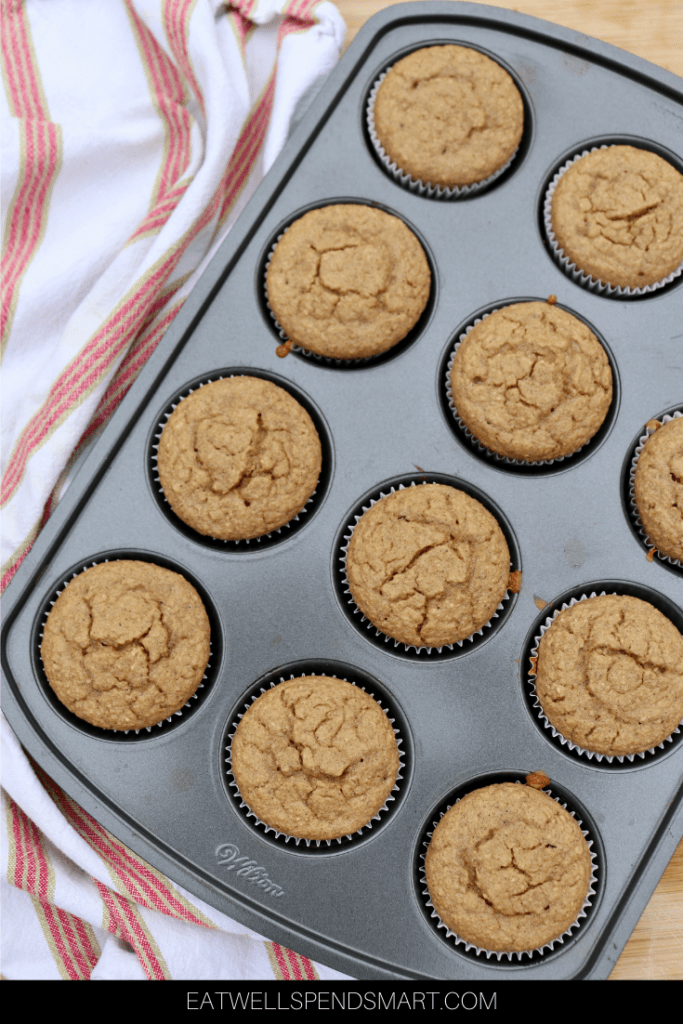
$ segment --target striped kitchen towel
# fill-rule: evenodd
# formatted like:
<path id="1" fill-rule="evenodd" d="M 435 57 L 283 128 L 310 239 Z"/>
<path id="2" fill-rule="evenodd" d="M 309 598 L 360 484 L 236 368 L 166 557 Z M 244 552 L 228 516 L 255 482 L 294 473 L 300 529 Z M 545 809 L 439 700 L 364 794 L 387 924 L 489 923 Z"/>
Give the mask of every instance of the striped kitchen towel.
<path id="1" fill-rule="evenodd" d="M 27 980 L 216 980 L 273 979 L 297 981 L 343 979 L 342 975 L 254 932 L 212 908 L 171 881 L 131 851 L 67 796 L 23 751 L 3 716 L 0 720 L 3 776 L 1 841 L 2 877 L 0 892 L 2 902 L 1 971 L 4 978 Z"/>
<path id="2" fill-rule="evenodd" d="M 340 55 L 346 29 L 334 5 L 324 0 L 0 0 L 2 67 L 2 296 L 0 321 L 2 364 L 2 589 L 10 581 L 58 499 L 72 462 L 107 422 L 284 143 L 295 105 L 314 80 L 331 69 Z M 2 973 L 7 978 L 331 979 L 342 976 L 261 937 L 191 896 L 123 846 L 29 761 L 3 718 Z"/>
<path id="3" fill-rule="evenodd" d="M 72 461 L 106 423 L 284 143 L 293 109 L 307 88 L 338 60 L 346 28 L 332 3 L 313 0 L 159 0 L 0 0 L 3 83 L 2 166 L 3 230 L 1 332 L 2 358 L 2 589 L 10 581 L 57 500 Z"/>

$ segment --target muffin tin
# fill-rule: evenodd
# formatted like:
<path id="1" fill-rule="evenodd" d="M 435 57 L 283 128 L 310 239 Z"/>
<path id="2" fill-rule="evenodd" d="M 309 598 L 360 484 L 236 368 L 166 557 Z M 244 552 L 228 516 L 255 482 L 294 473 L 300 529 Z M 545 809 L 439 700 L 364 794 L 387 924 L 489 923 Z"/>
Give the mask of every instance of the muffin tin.
<path id="1" fill-rule="evenodd" d="M 114 834 L 176 882 L 261 933 L 358 978 L 606 978 L 683 833 L 683 750 L 678 738 L 647 758 L 608 763 L 574 755 L 543 729 L 530 696 L 527 660 L 541 621 L 573 596 L 610 589 L 659 600 L 682 626 L 683 569 L 648 556 L 629 517 L 627 480 L 634 441 L 658 412 L 681 407 L 683 380 L 679 352 L 683 319 L 682 278 L 641 298 L 610 298 L 572 281 L 552 259 L 543 228 L 543 201 L 548 182 L 568 155 L 608 140 L 683 153 L 683 83 L 667 72 L 603 43 L 516 13 L 473 4 L 440 2 L 404 5 L 381 12 L 364 27 L 322 90 L 97 443 L 5 593 L 3 710 L 23 744 L 52 777 Z M 439 809 L 473 787 L 524 775 L 541 769 L 590 834 L 596 856 L 596 890 L 585 919 L 561 944 L 529 959 L 487 959 L 457 945 L 431 922 L 420 880 L 422 845 Z M 148 559 L 185 574 L 205 598 L 212 621 L 212 661 L 203 693 L 180 717 L 139 734 L 105 733 L 83 724 L 53 699 L 40 663 L 40 636 L 48 604 L 71 575 L 92 562 L 121 557 Z M 404 766 L 397 796 L 375 825 L 341 844 L 287 844 L 251 821 L 233 794 L 225 751 L 235 721 L 249 700 L 274 678 L 314 672 L 347 677 L 379 695 L 401 731 Z M 500 511 L 522 587 L 476 641 L 435 652 L 399 648 L 368 630 L 349 607 L 340 565 L 345 534 L 360 506 L 380 493 L 428 480 L 451 481 Z M 202 382 L 232 373 L 254 373 L 287 388 L 313 414 L 323 442 L 324 471 L 315 498 L 296 523 L 259 542 L 229 544 L 200 537 L 177 521 L 160 494 L 153 457 L 160 425 L 176 399 Z M 543 466 L 519 467 L 484 457 L 457 428 L 445 391 L 445 366 L 459 334 L 482 312 L 531 296 L 550 296 L 596 328 L 612 359 L 616 391 L 605 428 L 574 457 Z M 431 302 L 405 342 L 376 359 L 345 365 L 293 353 L 278 359 L 279 336 L 262 291 L 266 258 L 283 227 L 309 208 L 335 202 L 369 202 L 405 220 L 422 240 L 433 271 Z M 524 97 L 527 121 L 520 149 L 504 175 L 468 199 L 415 194 L 386 174 L 368 140 L 365 111 L 372 86 L 384 69 L 412 48 L 451 41 L 480 49 L 510 69 Z M 256 875 L 232 870 L 239 856 L 260 867 Z"/>

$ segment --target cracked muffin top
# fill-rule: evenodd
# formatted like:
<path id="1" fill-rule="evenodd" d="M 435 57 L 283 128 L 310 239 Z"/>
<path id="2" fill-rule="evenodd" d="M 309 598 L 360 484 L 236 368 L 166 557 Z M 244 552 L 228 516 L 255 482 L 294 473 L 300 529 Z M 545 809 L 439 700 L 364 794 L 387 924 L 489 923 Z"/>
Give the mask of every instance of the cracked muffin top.
<path id="1" fill-rule="evenodd" d="M 285 390 L 266 380 L 245 376 L 214 381 L 194 391 L 177 405 L 164 428 L 158 448 L 159 478 L 166 498 L 178 517 L 198 532 L 224 541 L 257 538 L 288 523 L 299 513 L 314 492 L 321 470 L 322 458 L 320 438 L 307 411 Z"/>
<path id="2" fill-rule="evenodd" d="M 683 561 L 683 417 L 677 417 L 659 427 L 648 439 L 639 457 L 634 480 L 634 490 L 638 512 L 651 542 L 662 555 Z"/>
<path id="3" fill-rule="evenodd" d="M 441 484 L 425 484 L 399 490 L 378 501 L 358 521 L 350 541 L 346 560 L 347 576 L 353 600 L 368 619 L 385 634 L 409 646 L 441 647 L 469 637 L 488 622 L 505 594 L 510 574 L 510 554 L 499 523 L 483 505 L 460 490 Z"/>
<path id="4" fill-rule="evenodd" d="M 435 829 L 426 854 L 426 877 L 430 898 L 441 920 L 462 939 L 488 951 L 531 951 L 559 937 L 577 919 L 589 891 L 592 868 L 589 847 L 576 820 L 564 808 L 544 792 L 516 783 L 501 783 L 473 791 L 449 809 Z"/>
<path id="5" fill-rule="evenodd" d="M 372 697 L 353 684 L 333 677 L 308 676 L 285 681 L 260 695 L 240 720 L 232 744 L 232 771 L 242 798 L 263 822 L 281 832 L 296 837 L 317 840 L 340 838 L 365 826 L 384 805 L 395 784 L 399 766 L 399 755 L 394 731 L 385 712 Z"/>
<path id="6" fill-rule="evenodd" d="M 374 110 L 375 132 L 386 153 L 401 171 L 422 182 L 449 187 L 465 186 L 482 181 L 505 165 L 517 149 L 523 133 L 524 111 L 520 93 L 510 75 L 498 64 L 477 50 L 455 45 L 442 45 L 417 50 L 397 62 L 388 72 L 377 93 Z"/>
<path id="7" fill-rule="evenodd" d="M 540 641 L 536 669 L 536 693 L 549 722 L 566 738 L 586 749 L 611 756 L 627 755 L 645 751 L 666 739 L 683 718 L 683 638 L 673 623 L 649 603 L 631 596 L 603 595 L 584 600 L 560 612 Z"/>
<path id="8" fill-rule="evenodd" d="M 181 575 L 151 563 L 121 560 L 94 565 L 71 580 L 58 597 L 47 618 L 40 651 L 48 681 L 61 702 L 77 716 L 103 729 L 136 730 L 157 724 L 180 709 L 195 692 L 204 675 L 210 654 L 210 627 L 206 610 L 195 588 Z"/>
<path id="9" fill-rule="evenodd" d="M 612 146 L 592 152 L 573 163 L 560 178 L 552 198 L 551 211 L 552 227 L 560 247 L 579 270 L 606 284 L 622 287 L 639 288 L 661 281 L 683 262 L 683 176 L 669 163 L 654 153 L 628 146 Z"/>
<path id="10" fill-rule="evenodd" d="M 477 324 L 460 344 L 455 356 L 450 376 L 453 399 L 458 415 L 476 438 L 491 451 L 508 458 L 527 461 L 549 460 L 569 455 L 587 443 L 604 421 L 612 399 L 612 374 L 605 350 L 587 326 L 566 311 L 544 302 L 516 303 L 496 311 Z"/>
<path id="11" fill-rule="evenodd" d="M 343 204 L 314 209 L 293 223 L 278 242 L 268 268 L 266 283 L 268 300 L 275 316 L 290 340 L 310 352 L 333 359 L 367 358 L 381 354 L 403 339 L 417 322 L 429 298 L 431 274 L 423 249 L 415 236 L 402 221 L 378 209 L 363 205 Z"/>

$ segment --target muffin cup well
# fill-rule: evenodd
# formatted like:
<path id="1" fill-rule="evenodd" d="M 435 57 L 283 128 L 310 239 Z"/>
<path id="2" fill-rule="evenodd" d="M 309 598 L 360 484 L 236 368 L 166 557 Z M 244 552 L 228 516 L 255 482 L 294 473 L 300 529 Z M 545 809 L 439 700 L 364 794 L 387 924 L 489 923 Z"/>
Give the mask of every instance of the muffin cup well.
<path id="1" fill-rule="evenodd" d="M 518 966 L 524 959 L 536 962 L 553 952 L 560 952 L 566 940 L 572 937 L 587 919 L 592 909 L 598 886 L 599 862 L 597 852 L 593 847 L 597 845 L 595 836 L 568 801 L 548 787 L 543 790 L 575 818 L 589 847 L 592 868 L 588 891 L 581 909 L 574 922 L 556 938 L 538 947 L 522 951 L 500 951 L 483 948 L 462 938 L 441 919 L 433 905 L 427 884 L 425 863 L 427 852 L 434 830 L 446 813 L 469 792 L 492 784 L 492 780 L 483 780 L 480 785 L 470 785 L 440 806 L 430 818 L 430 823 L 424 831 L 418 852 L 419 861 L 418 868 L 419 897 L 426 914 L 444 941 L 453 940 L 454 948 L 475 960 L 484 958 L 488 960 L 495 958 L 501 966 Z M 524 785 L 522 773 L 502 773 L 494 781 L 512 781 Z"/>
<path id="2" fill-rule="evenodd" d="M 137 551 L 105 552 L 75 566 L 63 575 L 57 587 L 52 590 L 43 605 L 34 630 L 32 653 L 35 674 L 46 697 L 56 713 L 80 730 L 96 738 L 126 742 L 144 740 L 162 728 L 165 734 L 187 722 L 201 706 L 208 695 L 215 681 L 222 658 L 222 634 L 219 617 L 213 602 L 200 582 L 183 566 L 177 564 L 162 555 Z M 211 630 L 209 659 L 202 678 L 195 691 L 182 707 L 169 716 L 154 724 L 138 730 L 118 730 L 99 727 L 77 716 L 60 701 L 50 684 L 42 661 L 41 646 L 45 624 L 52 607 L 68 583 L 87 569 L 97 565 L 117 561 L 132 561 L 147 562 L 177 573 L 185 578 L 197 591 L 207 613 Z"/>
<path id="3" fill-rule="evenodd" d="M 191 540 L 219 551 L 244 552 L 262 549 L 281 542 L 306 525 L 310 513 L 316 510 L 323 499 L 332 476 L 332 448 L 326 426 L 320 413 L 310 400 L 290 382 L 260 369 L 245 367 L 221 369 L 210 375 L 204 375 L 190 382 L 169 401 L 157 417 L 147 445 L 147 466 L 150 488 L 159 508 L 171 524 Z M 271 382 L 286 391 L 304 408 L 311 418 L 318 434 L 322 451 L 322 467 L 316 487 L 301 510 L 289 521 L 276 529 L 257 537 L 240 540 L 226 540 L 201 533 L 184 522 L 175 512 L 165 496 L 159 477 L 157 455 L 161 435 L 171 414 L 180 403 L 197 389 L 216 381 L 240 376 L 253 377 Z"/>
<path id="4" fill-rule="evenodd" d="M 564 162 L 551 180 L 546 190 L 543 202 L 543 226 L 549 243 L 552 257 L 566 275 L 577 284 L 595 293 L 609 298 L 624 299 L 645 297 L 669 285 L 683 274 L 683 262 L 673 271 L 659 281 L 640 288 L 623 287 L 609 284 L 582 271 L 564 252 L 558 242 L 552 227 L 552 201 L 555 190 L 562 176 L 574 163 L 593 152 L 603 149 L 608 149 L 623 143 L 614 142 L 597 145 L 582 150 Z"/>
<path id="5" fill-rule="evenodd" d="M 301 853 L 322 854 L 352 848 L 376 834 L 378 826 L 385 823 L 388 817 L 394 813 L 402 796 L 400 784 L 406 776 L 409 754 L 404 745 L 408 730 L 389 695 L 382 692 L 384 688 L 360 670 L 335 663 L 307 661 L 289 665 L 289 671 L 272 673 L 254 686 L 240 704 L 243 709 L 232 716 L 222 745 L 225 766 L 223 770 L 229 793 L 243 818 L 277 845 L 292 848 Z M 259 696 L 289 679 L 296 679 L 308 675 L 326 676 L 340 679 L 360 688 L 375 700 L 390 721 L 398 746 L 399 766 L 395 783 L 385 802 L 367 823 L 354 832 L 334 839 L 315 840 L 294 836 L 280 831 L 258 817 L 242 797 L 232 771 L 232 744 L 236 730 L 242 717 Z"/>
<path id="6" fill-rule="evenodd" d="M 304 348 L 292 342 L 290 351 L 298 355 L 332 366 L 346 367 L 361 366 L 375 361 L 378 357 L 372 356 L 363 358 L 343 359 L 336 359 L 318 354 Z M 277 237 L 271 246 L 268 253 L 263 274 L 263 297 L 274 328 L 284 344 L 290 342 L 288 336 L 280 324 L 269 302 L 267 290 L 267 275 L 269 266 L 276 248 L 283 236 L 284 230 Z"/>
<path id="7" fill-rule="evenodd" d="M 612 374 L 612 401 L 603 422 L 593 436 L 580 447 L 569 454 L 543 460 L 522 460 L 500 455 L 489 448 L 474 435 L 458 414 L 451 387 L 451 372 L 458 349 L 473 329 L 490 315 L 514 304 L 548 301 L 542 298 L 522 297 L 503 301 L 476 314 L 457 334 L 457 341 L 449 346 L 447 360 L 442 364 L 445 398 L 444 408 L 449 410 L 451 421 L 455 423 L 457 430 L 475 453 L 504 469 L 536 472 L 553 468 L 558 469 L 565 467 L 561 465 L 576 459 L 580 452 L 583 458 L 600 443 L 611 427 L 619 402 L 619 382 L 614 359 L 606 343 L 593 326 L 566 306 L 556 303 L 558 307 L 580 320 L 588 327 L 598 340 L 606 354 Z"/>
<path id="8" fill-rule="evenodd" d="M 651 558 L 668 564 L 678 570 L 683 571 L 683 562 L 678 559 L 662 554 L 654 545 L 648 536 L 640 516 L 635 498 L 635 476 L 640 456 L 649 437 L 654 433 L 656 428 L 651 428 L 646 425 L 644 433 L 640 436 L 631 458 L 628 494 L 629 503 L 628 510 L 631 521 L 641 541 L 650 554 Z M 672 413 L 666 413 L 653 418 L 663 424 L 683 416 L 683 408 L 676 410 Z"/>
<path id="9" fill-rule="evenodd" d="M 400 186 L 416 194 L 430 199 L 449 200 L 465 199 L 476 195 L 488 188 L 508 170 L 515 160 L 520 150 L 519 145 L 508 160 L 499 168 L 483 180 L 462 186 L 446 186 L 423 181 L 412 177 L 409 173 L 403 171 L 386 152 L 376 133 L 374 118 L 374 111 L 377 94 L 384 79 L 397 61 L 386 67 L 374 82 L 367 100 L 365 111 L 365 119 L 370 143 L 383 169 Z M 517 79 L 512 76 L 508 68 L 504 68 L 511 76 L 523 100 L 526 133 L 529 114 L 523 92 Z M 400 60 L 416 48 L 400 55 Z M 427 43 L 421 45 L 420 49 L 430 45 L 440 45 Z M 502 67 L 499 61 L 491 58 Z"/>
<path id="10" fill-rule="evenodd" d="M 674 738 L 682 735 L 683 719 L 668 737 L 664 738 L 659 744 L 644 751 L 621 755 L 609 755 L 587 749 L 568 739 L 549 722 L 536 692 L 536 668 L 539 645 L 543 637 L 560 613 L 582 601 L 599 596 L 621 596 L 630 592 L 630 588 L 619 591 L 611 589 L 607 590 L 584 592 L 577 596 L 572 596 L 561 604 L 552 615 L 548 616 L 534 635 L 529 654 L 530 667 L 527 671 L 527 679 L 533 711 L 541 725 L 550 732 L 554 740 L 581 759 L 593 760 L 606 766 L 633 764 L 638 757 L 641 761 L 657 756 L 658 752 L 668 750 L 667 744 L 673 744 Z M 650 595 L 641 591 L 631 595 L 647 601 Z"/>
<path id="11" fill-rule="evenodd" d="M 282 343 L 291 345 L 290 352 L 299 357 L 316 362 L 322 366 L 335 369 L 360 369 L 383 363 L 399 355 L 414 343 L 422 333 L 431 316 L 436 304 L 437 276 L 435 261 L 427 243 L 421 232 L 401 214 L 383 204 L 356 197 L 331 197 L 297 210 L 278 228 L 273 240 L 269 242 L 258 263 L 256 288 L 263 314 L 269 326 Z M 430 293 L 425 306 L 417 321 L 404 337 L 384 351 L 369 356 L 344 359 L 321 355 L 291 341 L 275 315 L 269 301 L 267 289 L 267 274 L 275 249 L 289 227 L 304 216 L 314 210 L 337 205 L 363 205 L 375 208 L 403 222 L 420 244 L 430 271 Z"/>
<path id="12" fill-rule="evenodd" d="M 426 473 L 415 477 L 398 478 L 394 481 L 388 481 L 382 488 L 372 492 L 359 503 L 347 519 L 336 544 L 338 566 L 335 572 L 338 596 L 343 609 L 356 628 L 379 647 L 386 650 L 385 645 L 393 643 L 390 652 L 406 657 L 434 660 L 460 656 L 487 640 L 492 630 L 499 626 L 513 607 L 515 594 L 508 587 L 492 617 L 470 636 L 439 647 L 408 645 L 386 634 L 372 623 L 360 610 L 353 599 L 347 577 L 346 561 L 349 544 L 357 524 L 365 513 L 380 500 L 392 493 L 411 487 L 431 483 L 444 484 L 464 492 L 482 504 L 495 518 L 505 537 L 511 560 L 510 572 L 521 570 L 519 551 L 511 529 L 500 510 L 494 506 L 488 498 L 467 482 L 436 473 Z"/>

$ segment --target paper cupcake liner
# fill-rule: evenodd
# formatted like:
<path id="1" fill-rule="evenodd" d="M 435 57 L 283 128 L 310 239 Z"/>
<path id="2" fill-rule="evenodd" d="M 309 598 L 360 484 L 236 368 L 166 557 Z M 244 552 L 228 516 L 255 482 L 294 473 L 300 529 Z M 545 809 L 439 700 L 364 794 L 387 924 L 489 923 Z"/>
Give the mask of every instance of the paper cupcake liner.
<path id="1" fill-rule="evenodd" d="M 564 456 L 559 456 L 543 460 L 524 460 L 503 456 L 495 452 L 482 443 L 471 431 L 466 425 L 458 413 L 451 389 L 451 373 L 456 354 L 460 346 L 472 330 L 490 315 L 507 307 L 503 305 L 490 310 L 474 320 L 459 337 L 452 351 L 448 361 L 445 382 L 447 400 L 454 419 L 459 429 L 467 439 L 471 446 L 482 454 L 503 466 L 523 467 L 546 467 L 563 462 L 574 457 L 591 443 L 592 438 L 573 452 Z"/>
<path id="2" fill-rule="evenodd" d="M 330 366 L 341 367 L 357 366 L 372 362 L 385 355 L 386 351 L 372 356 L 360 358 L 338 359 L 321 355 L 304 348 L 292 342 L 290 351 L 294 353 Z M 282 232 L 271 246 L 266 261 L 263 277 L 263 292 L 265 303 L 277 333 L 284 343 L 290 341 L 288 336 L 280 324 L 269 302 L 267 290 L 267 275 L 269 266 L 276 248 L 285 232 Z M 363 204 L 359 200 L 359 205 Z"/>
<path id="3" fill-rule="evenodd" d="M 557 937 L 539 947 L 522 951 L 500 951 L 483 948 L 469 942 L 457 934 L 441 919 L 433 905 L 427 885 L 425 859 L 433 833 L 440 821 L 451 807 L 460 802 L 460 797 L 440 811 L 438 819 L 432 822 L 432 827 L 423 843 L 424 852 L 419 855 L 422 862 L 419 866 L 420 880 L 424 905 L 431 912 L 430 917 L 436 920 L 436 927 L 445 932 L 444 939 L 453 939 L 456 948 L 463 946 L 465 952 L 472 952 L 479 957 L 494 958 L 500 963 L 505 957 L 510 964 L 516 956 L 519 963 L 525 957 L 531 958 L 536 954 L 544 956 L 566 941 L 582 924 L 592 903 L 591 897 L 595 896 L 598 877 L 598 868 L 597 853 L 593 850 L 594 840 L 583 826 L 583 822 L 549 787 L 542 791 L 552 798 L 571 814 L 577 822 L 588 845 L 591 859 L 591 875 L 587 894 L 576 920 Z"/>
<path id="4" fill-rule="evenodd" d="M 512 164 L 519 150 L 519 145 L 505 163 L 485 179 L 463 186 L 447 186 L 437 185 L 414 178 L 399 167 L 387 154 L 376 133 L 374 121 L 374 110 L 377 93 L 384 79 L 394 65 L 392 64 L 383 71 L 374 84 L 369 97 L 366 109 L 366 122 L 371 143 L 382 165 L 391 178 L 402 187 L 421 196 L 444 200 L 455 200 L 468 198 L 486 189 L 502 175 Z"/>
<path id="5" fill-rule="evenodd" d="M 391 486 L 385 491 L 380 491 L 378 497 L 369 499 L 368 504 L 362 506 L 361 514 L 354 514 L 353 521 L 348 523 L 344 531 L 343 542 L 339 561 L 341 562 L 340 570 L 343 593 L 348 596 L 347 604 L 352 610 L 354 615 L 360 615 L 360 624 L 370 631 L 374 631 L 375 636 L 383 639 L 386 643 L 393 642 L 393 646 L 407 652 L 414 650 L 418 655 L 423 654 L 428 657 L 435 654 L 442 654 L 445 650 L 452 651 L 474 641 L 477 636 L 484 636 L 484 631 L 491 628 L 511 596 L 508 588 L 492 617 L 477 630 L 467 637 L 449 644 L 436 647 L 421 645 L 406 644 L 386 634 L 372 623 L 360 610 L 352 597 L 347 575 L 346 560 L 350 541 L 357 524 L 366 512 L 380 500 L 397 491 L 407 489 L 403 483 L 397 487 Z M 430 482 L 426 480 L 419 483 L 413 481 L 409 486 L 422 486 Z"/>
<path id="6" fill-rule="evenodd" d="M 683 561 L 661 554 L 648 536 L 638 510 L 635 498 L 635 475 L 640 455 L 648 438 L 654 433 L 656 428 L 645 427 L 645 433 L 641 435 L 634 450 L 629 473 L 629 512 L 631 520 L 644 546 L 660 561 L 665 562 L 678 569 L 683 570 Z M 683 416 L 683 409 L 674 411 L 673 414 L 663 414 L 659 420 L 662 425 L 672 420 Z"/>
<path id="7" fill-rule="evenodd" d="M 554 192 L 561 177 L 575 162 L 590 154 L 599 150 L 613 148 L 613 144 L 604 144 L 584 150 L 565 162 L 554 176 L 546 192 L 543 207 L 543 221 L 546 235 L 551 246 L 551 253 L 555 261 L 569 278 L 581 286 L 597 294 L 612 298 L 629 298 L 645 296 L 663 288 L 668 285 L 683 273 L 683 262 L 673 271 L 660 281 L 639 288 L 623 287 L 609 284 L 584 272 L 566 255 L 558 242 L 552 227 L 552 200 Z"/>
<path id="8" fill-rule="evenodd" d="M 352 843 L 356 837 L 367 833 L 390 809 L 389 805 L 396 800 L 395 794 L 399 793 L 405 767 L 405 753 L 402 749 L 403 738 L 395 724 L 396 718 L 392 717 L 390 711 L 376 695 L 354 681 L 345 677 L 330 676 L 330 678 L 339 678 L 361 689 L 372 697 L 387 716 L 394 732 L 398 749 L 399 765 L 395 785 L 383 804 L 367 823 L 355 831 L 336 838 L 319 840 L 297 837 L 282 831 L 262 820 L 250 807 L 241 794 L 232 770 L 232 743 L 239 723 L 252 704 L 264 693 L 289 679 L 301 678 L 291 673 L 287 677 L 281 676 L 277 682 L 271 681 L 269 687 L 263 686 L 245 702 L 244 709 L 231 724 L 225 753 L 226 772 L 229 780 L 228 784 L 234 791 L 234 797 L 252 825 L 264 830 L 266 834 L 272 833 L 274 839 L 281 840 L 287 845 L 290 841 L 297 847 L 302 844 L 307 848 L 326 849 L 335 849 L 342 845 Z"/>
<path id="9" fill-rule="evenodd" d="M 40 631 L 38 635 L 38 653 L 45 681 L 50 693 L 58 703 L 63 712 L 68 713 L 76 724 L 95 731 L 95 735 L 110 738 L 120 738 L 124 736 L 133 736 L 142 738 L 170 723 L 177 724 L 174 720 L 182 718 L 185 709 L 194 710 L 199 700 L 204 697 L 209 681 L 214 655 L 214 641 L 211 637 L 209 659 L 202 678 L 195 691 L 180 709 L 155 724 L 138 729 L 117 730 L 100 727 L 78 716 L 62 703 L 49 682 L 40 650 L 46 622 L 50 612 L 55 603 L 70 581 L 86 570 L 100 564 L 121 561 L 144 560 L 139 558 L 106 558 L 92 561 L 82 565 L 81 569 L 70 573 L 53 593 L 41 617 Z M 203 596 L 199 595 L 206 609 Z M 150 564 L 157 564 L 150 559 Z"/>
<path id="10" fill-rule="evenodd" d="M 160 481 L 158 467 L 158 449 L 162 433 L 171 415 L 181 402 L 196 390 L 200 389 L 204 386 L 219 380 L 230 379 L 241 376 L 249 376 L 249 374 L 231 374 L 224 376 L 219 374 L 209 377 L 193 387 L 187 388 L 175 399 L 164 413 L 155 430 L 151 453 L 153 480 L 156 487 L 156 496 L 181 523 L 195 534 L 197 539 L 208 538 L 217 545 L 224 545 L 228 549 L 239 549 L 242 545 L 259 544 L 265 540 L 272 541 L 284 531 L 291 529 L 292 525 L 299 522 L 301 517 L 310 511 L 319 489 L 320 479 L 305 505 L 291 520 L 274 530 L 256 537 L 234 540 L 215 537 L 209 534 L 202 533 L 184 522 L 168 501 Z"/>
<path id="11" fill-rule="evenodd" d="M 671 744 L 675 735 L 680 735 L 683 719 L 672 733 L 658 744 L 643 751 L 621 755 L 609 755 L 586 749 L 567 738 L 550 723 L 542 707 L 536 691 L 536 662 L 540 641 L 560 613 L 582 601 L 599 596 L 607 596 L 608 591 L 594 592 L 583 594 L 578 598 L 573 597 L 547 618 L 540 628 L 540 632 L 534 636 L 533 645 L 530 654 L 532 661 L 531 667 L 527 672 L 527 679 L 537 716 L 544 726 L 561 745 L 587 759 L 611 764 L 615 761 L 622 764 L 626 761 L 633 763 L 638 757 L 641 761 L 656 755 L 659 750 L 666 750 L 666 744 Z M 623 596 L 615 592 L 609 592 L 611 596 Z"/>

